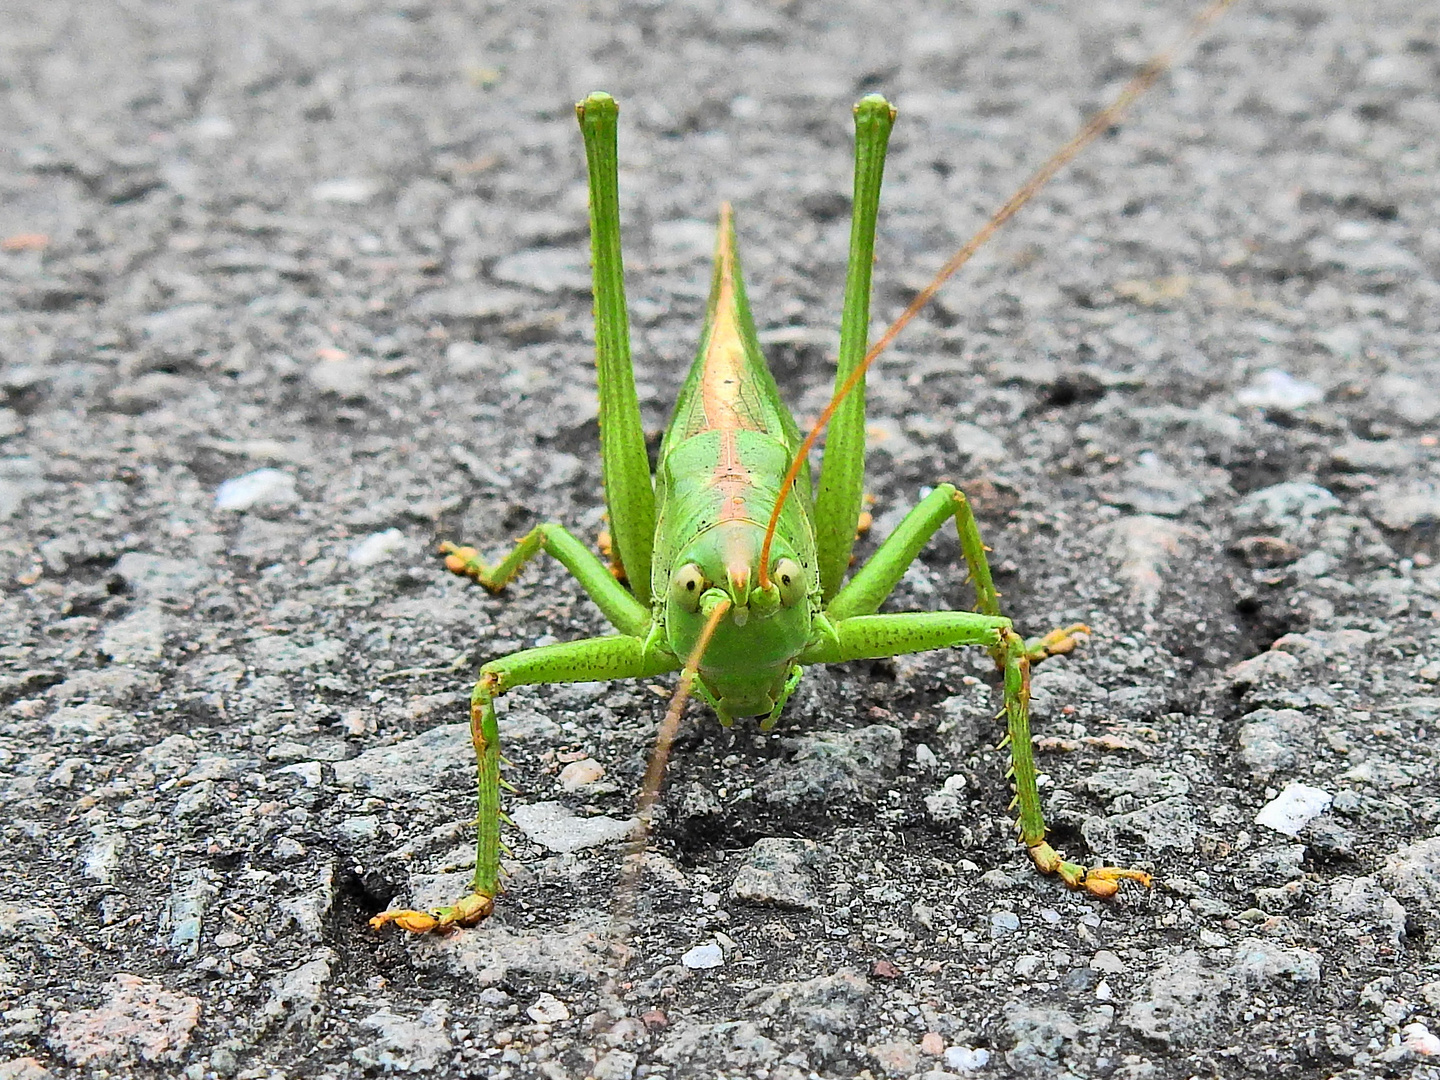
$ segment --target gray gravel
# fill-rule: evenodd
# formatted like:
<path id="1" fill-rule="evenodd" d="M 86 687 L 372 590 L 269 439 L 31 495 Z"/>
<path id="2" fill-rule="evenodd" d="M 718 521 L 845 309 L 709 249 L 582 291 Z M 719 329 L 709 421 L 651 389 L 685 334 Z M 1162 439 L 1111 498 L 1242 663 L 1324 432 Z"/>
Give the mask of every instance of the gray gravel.
<path id="1" fill-rule="evenodd" d="M 445 573 L 432 555 L 437 539 L 466 539 L 493 553 L 538 520 L 601 529 L 581 155 L 570 103 L 600 87 L 622 100 L 622 197 L 644 422 L 659 432 L 695 344 L 717 203 L 735 202 L 751 297 L 782 389 L 803 418 L 824 405 L 848 228 L 849 103 L 879 89 L 900 106 L 880 230 L 876 321 L 891 317 L 1009 190 L 1181 25 L 1189 4 L 1112 0 L 1020 6 L 829 3 L 446 4 L 345 2 L 52 4 L 15 0 L 0 35 L 0 825 L 0 1079 L 59 1076 L 852 1077 L 1440 1076 L 1440 142 L 1440 11 L 1421 0 L 1242 0 L 1123 126 L 1087 151 L 910 329 L 871 376 L 876 541 L 932 483 L 954 479 L 974 497 L 1009 611 L 1029 633 L 1084 620 L 1095 636 L 1037 675 L 1037 738 L 1056 844 L 1073 854 L 1151 867 L 1158 885 L 1101 904 L 1034 875 L 1013 842 L 988 660 L 964 651 L 810 672 L 776 732 L 723 731 L 697 706 L 683 725 L 625 942 L 610 939 L 620 852 L 663 696 L 644 684 L 576 685 L 515 694 L 504 721 L 516 813 L 508 892 L 485 927 L 431 940 L 370 932 L 365 919 L 391 902 L 453 899 L 469 873 L 473 795 L 463 705 L 475 664 L 519 647 L 600 632 L 603 620 L 556 564 L 540 561 L 498 600 Z M 901 582 L 896 610 L 966 603 L 954 539 L 940 537 Z"/>

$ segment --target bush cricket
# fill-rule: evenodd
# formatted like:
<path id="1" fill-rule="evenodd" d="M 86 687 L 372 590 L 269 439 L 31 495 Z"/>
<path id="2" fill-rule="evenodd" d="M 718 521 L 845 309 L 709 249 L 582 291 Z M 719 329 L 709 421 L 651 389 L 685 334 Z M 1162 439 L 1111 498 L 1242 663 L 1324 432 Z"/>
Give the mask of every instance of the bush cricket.
<path id="1" fill-rule="evenodd" d="M 866 369 L 950 276 L 1062 167 L 1118 118 L 1169 67 L 1179 45 L 1151 59 L 1113 101 L 1054 154 L 952 259 L 873 346 L 867 348 L 874 241 L 886 149 L 896 110 L 879 95 L 868 95 L 855 106 L 856 142 L 852 225 L 834 395 L 812 430 L 803 438 L 761 353 L 742 278 L 730 207 L 721 209 L 711 290 L 698 355 L 686 378 L 651 475 L 631 361 L 620 239 L 616 102 L 596 92 L 576 106 L 587 156 L 602 464 L 612 548 L 610 566 L 560 524 L 539 524 L 493 567 L 469 547 L 443 544 L 447 567 L 497 593 L 541 550 L 560 561 L 613 625 L 616 633 L 522 650 L 483 664 L 469 706 L 479 785 L 476 867 L 470 893 L 453 905 L 431 911 L 390 910 L 371 920 L 419 933 L 478 923 L 493 910 L 500 886 L 501 762 L 495 700 L 514 687 L 549 683 L 655 677 L 681 671 L 642 790 L 640 819 L 647 823 L 661 783 L 664 762 L 688 695 L 698 694 L 726 727 L 740 717 L 758 717 L 762 730 L 775 726 L 806 665 L 878 658 L 969 644 L 986 649 L 1003 675 L 1005 717 L 1020 841 L 1037 869 L 1099 897 L 1113 896 L 1126 879 L 1150 884 L 1141 869 L 1085 866 L 1062 858 L 1047 841 L 1028 724 L 1030 668 L 1047 657 L 1070 651 L 1087 628 L 1077 624 L 1026 640 L 1002 613 L 977 523 L 965 496 L 949 483 L 936 486 L 847 580 L 861 507 L 865 444 Z M 953 520 L 976 599 L 975 610 L 877 613 L 930 537 Z M 1234 1 L 1215 0 L 1196 17 L 1184 39 L 1187 43 Z M 808 451 L 829 427 L 819 479 L 810 477 Z"/>

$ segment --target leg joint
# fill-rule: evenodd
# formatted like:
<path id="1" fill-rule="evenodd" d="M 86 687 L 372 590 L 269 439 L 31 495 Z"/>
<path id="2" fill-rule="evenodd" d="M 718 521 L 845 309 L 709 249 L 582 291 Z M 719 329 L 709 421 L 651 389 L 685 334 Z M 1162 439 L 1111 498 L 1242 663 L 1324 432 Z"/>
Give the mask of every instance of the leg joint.
<path id="1" fill-rule="evenodd" d="M 504 673 L 494 669 L 488 664 L 482 667 L 472 698 L 477 698 L 483 697 L 488 700 L 493 700 L 507 691 L 508 687 L 505 682 Z"/>

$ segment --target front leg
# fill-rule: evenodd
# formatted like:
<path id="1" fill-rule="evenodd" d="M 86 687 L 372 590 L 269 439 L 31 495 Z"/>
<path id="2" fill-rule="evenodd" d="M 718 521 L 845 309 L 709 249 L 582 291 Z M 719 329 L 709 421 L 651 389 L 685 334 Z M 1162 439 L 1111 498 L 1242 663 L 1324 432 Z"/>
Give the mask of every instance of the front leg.
<path id="1" fill-rule="evenodd" d="M 548 523 L 537 526 L 517 543 L 510 553 L 494 565 L 485 564 L 475 548 L 443 541 L 439 552 L 445 556 L 445 565 L 452 573 L 472 579 L 494 594 L 500 592 L 527 562 L 543 550 L 553 556 L 567 568 L 610 621 L 622 633 L 643 638 L 649 629 L 650 611 L 618 582 L 604 563 L 563 526 Z"/>
<path id="2" fill-rule="evenodd" d="M 1001 617 L 1001 607 L 975 517 L 965 495 L 951 484 L 941 484 L 909 513 L 826 609 L 832 619 L 876 612 L 922 549 L 949 518 L 954 518 L 962 553 L 975 591 L 976 611 L 989 616 Z M 1054 655 L 1068 653 L 1078 645 L 1078 635 L 1091 633 L 1088 625 L 1075 624 L 1026 641 L 1026 653 L 1032 665 Z M 998 668 L 1004 668 L 1004 657 L 994 649 L 990 650 Z"/>
<path id="3" fill-rule="evenodd" d="M 647 647 L 646 637 L 615 635 L 550 645 L 518 652 L 484 665 L 471 697 L 470 724 L 477 765 L 478 797 L 476 866 L 470 893 L 452 905 L 428 911 L 400 909 L 383 912 L 369 922 L 377 930 L 391 922 L 411 932 L 443 931 L 458 925 L 474 925 L 491 913 L 500 890 L 500 825 L 504 818 L 500 806 L 500 756 L 498 723 L 494 706 L 495 699 L 516 686 L 579 681 L 605 681 L 622 678 L 649 678 L 675 670 L 681 666 L 672 654 L 655 646 Z"/>

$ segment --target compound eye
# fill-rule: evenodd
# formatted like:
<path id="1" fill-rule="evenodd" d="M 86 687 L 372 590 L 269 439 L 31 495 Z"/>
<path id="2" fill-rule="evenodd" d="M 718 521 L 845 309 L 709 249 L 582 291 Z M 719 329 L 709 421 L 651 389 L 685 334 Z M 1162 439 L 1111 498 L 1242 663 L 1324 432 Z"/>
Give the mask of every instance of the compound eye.
<path id="1" fill-rule="evenodd" d="M 802 569 L 795 560 L 788 558 L 781 558 L 776 563 L 771 575 L 779 588 L 781 604 L 786 607 L 795 606 L 806 594 L 806 582 Z"/>
<path id="2" fill-rule="evenodd" d="M 710 585 L 698 565 L 690 563 L 677 568 L 672 575 L 670 590 L 670 602 L 691 613 L 698 612 L 701 596 Z"/>

